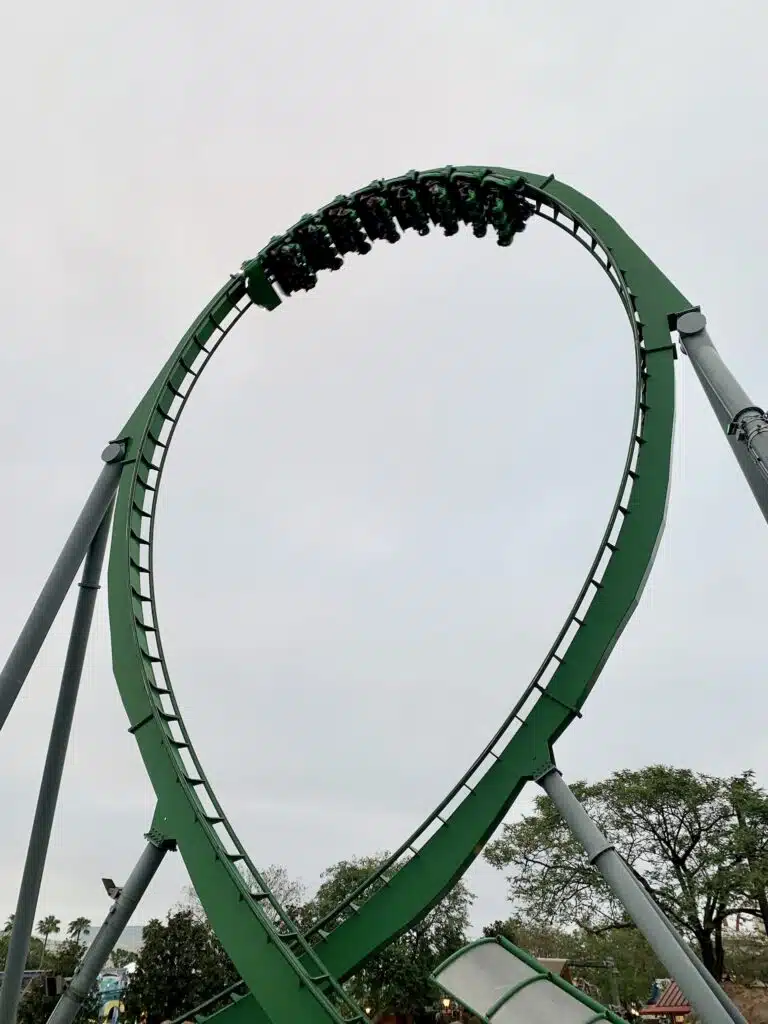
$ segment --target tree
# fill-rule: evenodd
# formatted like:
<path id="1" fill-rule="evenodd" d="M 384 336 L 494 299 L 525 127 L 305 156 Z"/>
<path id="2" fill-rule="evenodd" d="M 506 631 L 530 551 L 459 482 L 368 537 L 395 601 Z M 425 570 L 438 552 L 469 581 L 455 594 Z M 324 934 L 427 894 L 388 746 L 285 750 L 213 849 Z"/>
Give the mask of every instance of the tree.
<path id="1" fill-rule="evenodd" d="M 720 980 L 724 970 L 723 928 L 728 919 L 737 914 L 759 915 L 759 900 L 768 872 L 768 837 L 762 822 L 768 820 L 768 796 L 747 777 L 720 779 L 660 765 L 633 772 L 623 770 L 596 784 L 576 783 L 572 789 L 676 926 L 694 941 L 707 968 Z M 510 892 L 521 911 L 535 921 L 578 926 L 584 933 L 595 935 L 634 927 L 620 902 L 608 890 L 548 798 L 539 795 L 532 814 L 504 827 L 502 836 L 487 847 L 485 857 L 498 868 L 509 871 Z M 741 800 L 744 821 L 740 825 L 734 803 Z"/>
<path id="2" fill-rule="evenodd" d="M 25 966 L 29 970 L 34 969 L 38 969 L 42 950 L 43 942 L 36 936 L 32 936 Z M 11 929 L 0 934 L 0 970 L 4 969 L 6 963 L 8 948 L 11 936 Z"/>
<path id="3" fill-rule="evenodd" d="M 735 982 L 749 985 L 757 981 L 764 983 L 768 980 L 768 940 L 760 929 L 745 927 L 738 931 L 734 928 L 729 929 L 724 939 L 728 978 Z"/>
<path id="4" fill-rule="evenodd" d="M 503 921 L 497 921 L 483 928 L 483 936 L 492 937 L 501 936 L 517 946 L 524 949 L 537 958 L 574 958 L 583 956 L 583 946 L 582 937 L 555 925 L 532 922 L 517 915 Z"/>
<path id="5" fill-rule="evenodd" d="M 4 924 L 2 935 L 8 935 L 12 932 L 15 919 L 15 914 L 11 913 Z"/>
<path id="6" fill-rule="evenodd" d="M 289 915 L 294 918 L 299 916 L 307 895 L 306 888 L 301 879 L 292 879 L 285 868 L 279 865 L 271 864 L 260 872 L 263 880 Z M 206 920 L 205 911 L 193 886 L 188 886 L 183 891 L 184 898 L 179 905 L 181 909 L 189 909 L 198 920 Z M 258 887 L 248 868 L 239 863 L 238 868 L 246 881 L 253 889 Z M 260 906 L 274 924 L 278 923 L 279 917 L 270 904 L 264 903 Z"/>
<path id="7" fill-rule="evenodd" d="M 69 937 L 79 944 L 82 935 L 89 932 L 92 923 L 91 920 L 85 917 L 77 917 L 68 924 L 67 933 Z"/>
<path id="8" fill-rule="evenodd" d="M 120 969 L 137 960 L 138 954 L 122 948 L 117 948 L 112 951 L 110 957 L 111 963 L 116 969 Z"/>
<path id="9" fill-rule="evenodd" d="M 60 930 L 61 921 L 53 915 L 49 915 L 40 920 L 37 925 L 37 931 L 43 938 L 42 948 L 39 965 L 39 969 L 42 969 L 45 957 L 47 946 L 51 935 L 58 934 Z"/>
<path id="10" fill-rule="evenodd" d="M 59 999 L 57 995 L 48 995 L 44 981 L 37 979 L 27 988 L 19 1005 L 18 1024 L 45 1024 Z M 68 937 L 56 948 L 47 951 L 46 975 L 55 977 L 70 978 L 75 972 L 85 950 L 85 946 Z M 99 1003 L 98 986 L 94 986 L 83 1007 L 82 1019 L 87 1021 L 95 1018 Z"/>
<path id="11" fill-rule="evenodd" d="M 466 942 L 466 932 L 469 925 L 469 911 L 474 897 L 460 881 L 424 919 L 370 959 L 361 970 L 346 983 L 350 993 L 359 1004 L 371 1008 L 376 1016 L 386 1012 L 406 1014 L 422 1012 L 427 1005 L 434 1002 L 436 993 L 429 979 L 430 972 L 443 960 Z M 300 923 L 304 928 L 323 917 L 372 873 L 388 856 L 383 854 L 341 861 L 327 869 L 315 897 L 301 910 Z M 379 888 L 395 873 L 390 869 L 372 890 Z"/>
<path id="12" fill-rule="evenodd" d="M 768 937 L 768 897 L 765 892 L 768 885 L 768 803 L 765 792 L 755 785 L 753 771 L 729 780 L 729 797 L 737 825 L 734 841 L 737 852 L 743 855 L 745 865 L 743 895 L 757 907 L 764 932 Z"/>
<path id="13" fill-rule="evenodd" d="M 216 994 L 238 978 L 237 972 L 207 921 L 197 919 L 191 909 L 187 908 L 169 914 L 165 924 L 156 919 L 150 921 L 144 929 L 143 944 L 125 1001 L 127 1018 L 137 1020 L 146 1009 L 149 1024 L 172 1019 Z"/>

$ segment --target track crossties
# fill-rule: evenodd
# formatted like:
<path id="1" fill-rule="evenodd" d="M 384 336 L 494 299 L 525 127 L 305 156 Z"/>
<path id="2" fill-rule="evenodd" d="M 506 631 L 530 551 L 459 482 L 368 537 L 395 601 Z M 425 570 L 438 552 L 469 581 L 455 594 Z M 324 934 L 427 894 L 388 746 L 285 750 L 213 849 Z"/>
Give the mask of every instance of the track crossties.
<path id="1" fill-rule="evenodd" d="M 632 613 L 650 571 L 664 523 L 674 417 L 673 349 L 668 326 L 690 303 L 604 210 L 584 195 L 552 177 L 495 167 L 465 166 L 436 169 L 380 181 L 335 200 L 273 240 L 224 285 L 192 323 L 120 433 L 127 455 L 116 502 L 109 570 L 110 625 L 115 679 L 169 833 L 176 841 L 210 921 L 243 979 L 197 1011 L 196 1020 L 215 1014 L 218 1024 L 350 1024 L 368 1019 L 340 982 L 429 911 L 469 867 L 525 785 L 551 757 L 551 746 L 578 715 Z M 451 237 L 464 225 L 477 237 L 494 235 L 499 246 L 508 247 L 534 214 L 564 231 L 590 253 L 613 284 L 626 312 L 636 365 L 634 408 L 625 464 L 603 537 L 570 612 L 530 683 L 524 689 L 512 674 L 509 714 L 439 804 L 378 869 L 332 911 L 303 932 L 258 871 L 215 794 L 187 730 L 163 647 L 154 579 L 155 527 L 163 474 L 180 419 L 200 377 L 235 325 L 255 306 L 274 311 L 283 297 L 315 288 L 321 270 L 338 271 L 349 254 L 367 254 L 375 241 L 395 242 L 408 230 L 424 236 L 436 228 Z"/>

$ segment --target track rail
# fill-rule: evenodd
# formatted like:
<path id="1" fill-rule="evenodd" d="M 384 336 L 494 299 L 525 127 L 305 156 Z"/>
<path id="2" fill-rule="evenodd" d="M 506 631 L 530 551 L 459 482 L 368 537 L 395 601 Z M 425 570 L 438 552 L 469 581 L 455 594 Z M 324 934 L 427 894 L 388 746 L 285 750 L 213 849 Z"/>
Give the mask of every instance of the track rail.
<path id="1" fill-rule="evenodd" d="M 176 839 L 207 914 L 251 993 L 220 1011 L 250 1021 L 365 1021 L 338 982 L 431 909 L 471 864 L 528 780 L 551 760 L 551 746 L 580 711 L 643 589 L 662 532 L 667 500 L 674 411 L 672 320 L 691 305 L 606 213 L 584 196 L 551 178 L 497 168 L 464 167 L 437 170 L 374 183 L 349 197 L 341 197 L 272 242 L 221 289 L 185 335 L 120 435 L 129 449 L 117 501 L 109 573 L 110 616 L 116 680 L 169 832 Z M 252 863 L 206 778 L 183 721 L 160 638 L 154 582 L 154 537 L 160 481 L 179 418 L 203 369 L 229 332 L 252 305 L 275 310 L 283 296 L 315 286 L 319 269 L 337 270 L 348 252 L 366 253 L 375 239 L 397 240 L 398 228 L 426 233 L 434 224 L 453 235 L 464 222 L 480 237 L 494 227 L 499 245 L 508 246 L 534 214 L 572 234 L 598 261 L 616 288 L 629 320 L 636 359 L 635 401 L 631 435 L 619 489 L 600 547 L 572 609 L 537 673 L 491 740 L 434 811 L 372 877 L 302 936 Z"/>

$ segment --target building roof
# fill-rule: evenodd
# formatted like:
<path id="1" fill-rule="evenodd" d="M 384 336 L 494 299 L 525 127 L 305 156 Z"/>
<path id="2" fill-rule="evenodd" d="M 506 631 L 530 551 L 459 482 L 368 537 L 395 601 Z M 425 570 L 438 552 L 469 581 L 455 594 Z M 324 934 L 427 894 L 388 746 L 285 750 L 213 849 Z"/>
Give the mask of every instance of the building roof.
<path id="1" fill-rule="evenodd" d="M 671 981 L 665 990 L 660 995 L 658 1002 L 642 1007 L 639 1012 L 643 1015 L 685 1015 L 691 1012 L 691 1006 L 675 981 Z"/>

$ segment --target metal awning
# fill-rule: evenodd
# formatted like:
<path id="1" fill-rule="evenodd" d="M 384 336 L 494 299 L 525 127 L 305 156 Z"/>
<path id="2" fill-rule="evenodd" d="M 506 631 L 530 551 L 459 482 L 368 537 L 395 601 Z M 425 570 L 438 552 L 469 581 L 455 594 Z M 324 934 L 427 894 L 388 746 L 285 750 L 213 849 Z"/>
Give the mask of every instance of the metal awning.
<path id="1" fill-rule="evenodd" d="M 479 1018 L 482 1024 L 597 1024 L 602 1021 L 623 1024 L 620 1018 L 562 978 L 559 973 L 568 961 L 549 961 L 557 970 L 552 970 L 502 937 L 480 939 L 464 947 L 441 964 L 432 975 L 432 980 L 449 996 Z"/>

